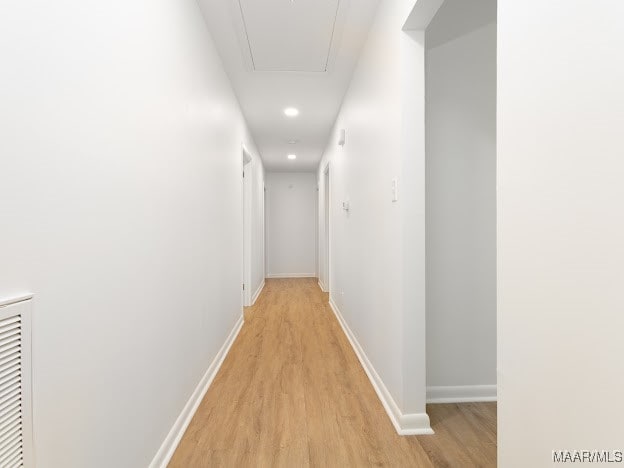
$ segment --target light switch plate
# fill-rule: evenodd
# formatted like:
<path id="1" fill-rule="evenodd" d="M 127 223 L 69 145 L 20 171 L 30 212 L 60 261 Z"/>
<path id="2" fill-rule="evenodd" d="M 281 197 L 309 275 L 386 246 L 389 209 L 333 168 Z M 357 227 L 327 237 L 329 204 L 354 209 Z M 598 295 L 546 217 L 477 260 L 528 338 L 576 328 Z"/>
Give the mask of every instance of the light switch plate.
<path id="1" fill-rule="evenodd" d="M 398 200 L 398 178 L 393 178 L 392 181 L 392 202 L 397 202 Z"/>

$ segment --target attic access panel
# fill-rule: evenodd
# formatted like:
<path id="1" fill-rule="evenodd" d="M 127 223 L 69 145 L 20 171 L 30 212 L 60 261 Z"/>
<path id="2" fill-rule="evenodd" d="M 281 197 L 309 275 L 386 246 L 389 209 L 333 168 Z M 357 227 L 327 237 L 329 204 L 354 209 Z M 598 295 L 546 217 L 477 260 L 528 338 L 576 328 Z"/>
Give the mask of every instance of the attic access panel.
<path id="1" fill-rule="evenodd" d="M 238 0 L 254 69 L 258 71 L 279 71 L 326 72 L 336 25 L 340 0 Z"/>

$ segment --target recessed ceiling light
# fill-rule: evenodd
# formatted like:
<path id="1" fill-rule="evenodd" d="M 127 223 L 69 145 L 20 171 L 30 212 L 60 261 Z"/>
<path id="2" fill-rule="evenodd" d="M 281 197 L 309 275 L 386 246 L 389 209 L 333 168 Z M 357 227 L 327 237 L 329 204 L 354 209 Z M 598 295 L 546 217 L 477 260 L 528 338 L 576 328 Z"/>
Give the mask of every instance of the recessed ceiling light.
<path id="1" fill-rule="evenodd" d="M 294 154 L 290 154 L 286 157 L 288 157 L 288 159 L 292 160 L 296 159 L 297 156 Z"/>
<path id="2" fill-rule="evenodd" d="M 288 144 L 293 145 L 298 143 L 298 140 L 294 139 L 293 140 L 289 140 L 288 143 Z"/>
<path id="3" fill-rule="evenodd" d="M 299 114 L 299 110 L 293 107 L 289 107 L 284 109 L 284 113 L 286 116 L 293 117 L 297 116 Z"/>

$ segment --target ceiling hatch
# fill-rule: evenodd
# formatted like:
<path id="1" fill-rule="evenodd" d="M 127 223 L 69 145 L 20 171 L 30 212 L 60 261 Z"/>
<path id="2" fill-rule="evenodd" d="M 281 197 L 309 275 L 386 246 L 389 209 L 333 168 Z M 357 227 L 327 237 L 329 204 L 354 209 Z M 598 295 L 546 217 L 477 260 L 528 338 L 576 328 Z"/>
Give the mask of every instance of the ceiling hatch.
<path id="1" fill-rule="evenodd" d="M 331 47 L 334 38 L 340 0 L 238 0 L 254 70 L 259 71 L 282 71 L 323 72 L 327 71 Z"/>

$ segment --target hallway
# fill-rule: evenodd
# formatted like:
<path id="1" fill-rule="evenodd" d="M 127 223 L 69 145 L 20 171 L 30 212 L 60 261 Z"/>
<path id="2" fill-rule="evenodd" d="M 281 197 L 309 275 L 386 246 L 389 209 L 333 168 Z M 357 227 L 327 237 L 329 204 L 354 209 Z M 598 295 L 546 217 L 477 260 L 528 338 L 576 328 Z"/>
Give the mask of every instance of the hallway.
<path id="1" fill-rule="evenodd" d="M 327 295 L 320 291 L 315 277 L 294 279 L 269 279 L 256 304 L 246 309 L 245 324 L 203 400 L 170 463 L 170 467 L 229 466 L 342 466 L 496 466 L 496 403 L 484 403 L 429 405 L 428 410 L 435 435 L 402 437 L 397 434 L 327 302 Z"/>
<path id="2" fill-rule="evenodd" d="M 114 0 L 102 2 L 6 0 L 0 8 L 0 318 L 0 467 L 78 468 L 447 466 L 454 467 L 551 468 L 561 462 L 624 462 L 624 294 L 624 182 L 624 46 L 624 1 L 462 0 Z"/>

